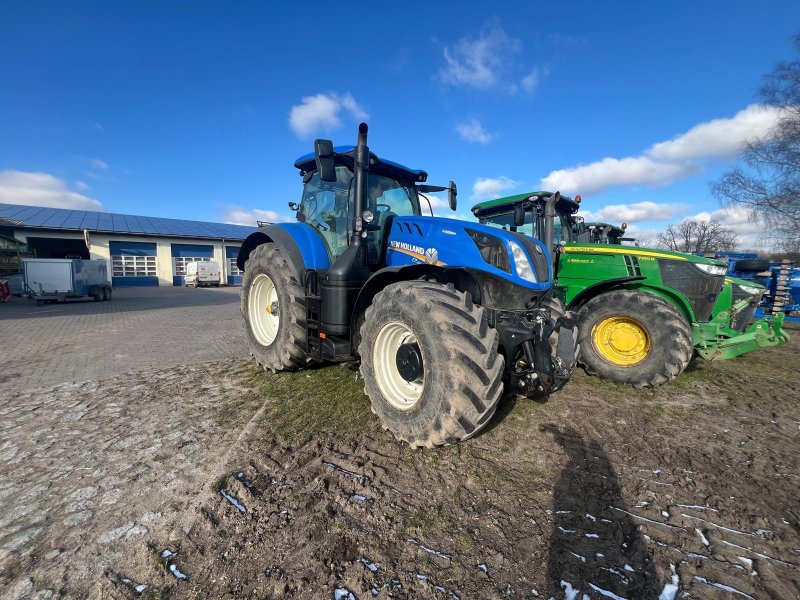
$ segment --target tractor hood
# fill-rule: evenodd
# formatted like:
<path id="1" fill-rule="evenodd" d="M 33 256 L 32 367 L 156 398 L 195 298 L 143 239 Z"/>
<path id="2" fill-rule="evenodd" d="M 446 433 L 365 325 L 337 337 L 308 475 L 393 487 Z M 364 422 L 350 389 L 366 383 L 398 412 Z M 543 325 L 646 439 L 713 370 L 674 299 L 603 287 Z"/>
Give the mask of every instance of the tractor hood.
<path id="1" fill-rule="evenodd" d="M 569 243 L 564 246 L 564 252 L 571 253 L 621 254 L 635 256 L 643 256 L 651 258 L 658 258 L 689 262 L 697 264 L 705 264 L 719 266 L 727 268 L 724 262 L 717 260 L 695 255 L 656 248 L 650 248 L 634 246 L 625 246 L 613 244 L 587 244 Z"/>

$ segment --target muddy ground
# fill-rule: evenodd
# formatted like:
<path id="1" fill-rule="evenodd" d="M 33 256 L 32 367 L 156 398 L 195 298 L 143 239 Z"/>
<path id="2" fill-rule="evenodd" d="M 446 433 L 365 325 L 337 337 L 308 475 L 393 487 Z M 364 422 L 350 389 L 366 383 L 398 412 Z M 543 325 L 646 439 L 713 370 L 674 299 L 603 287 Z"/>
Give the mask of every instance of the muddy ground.
<path id="1" fill-rule="evenodd" d="M 170 370 L 152 372 L 134 382 L 156 381 L 156 391 L 144 393 L 125 415 L 141 420 L 150 402 L 166 399 L 176 415 L 166 428 L 195 428 L 190 447 L 174 436 L 176 448 L 151 449 L 159 440 L 135 440 L 145 456 L 134 464 L 135 478 L 115 484 L 125 493 L 115 505 L 104 505 L 102 479 L 112 473 L 86 471 L 99 482 L 71 482 L 74 489 L 99 488 L 76 508 L 51 499 L 33 514 L 47 517 L 30 528 L 43 531 L 5 557 L 6 590 L 22 590 L 20 597 L 185 598 L 660 598 L 800 598 L 800 459 L 800 360 L 796 342 L 721 363 L 696 362 L 679 380 L 653 391 L 619 387 L 578 373 L 563 391 L 542 402 L 507 397 L 486 431 L 470 441 L 440 450 L 412 450 L 381 429 L 351 365 L 334 365 L 291 374 L 268 375 L 249 365 L 207 365 L 192 372 L 193 385 L 177 388 Z M 92 398 L 123 394 L 117 380 L 88 387 Z M 58 542 L 72 513 L 91 511 L 84 524 L 74 524 L 68 542 Z M 188 389 L 199 391 L 190 410 L 176 399 Z M 133 526 L 105 544 L 103 534 L 129 524 Z M 169 438 L 162 423 L 170 409 L 154 420 L 160 437 Z M 191 468 L 184 473 L 170 458 L 175 451 Z M 120 441 L 140 434 L 118 426 Z M 65 393 L 70 403 L 81 398 L 79 388 Z M 143 514 L 159 517 L 145 524 Z"/>
<path id="2" fill-rule="evenodd" d="M 372 415 L 352 365 L 329 366 L 292 374 L 268 375 L 249 367 L 237 371 L 237 386 L 258 388 L 270 400 L 252 435 L 241 444 L 214 485 L 202 490 L 178 534 L 151 535 L 133 545 L 127 558 L 104 571 L 103 595 L 117 597 L 230 598 L 706 598 L 800 598 L 800 459 L 800 360 L 796 343 L 716 364 L 697 362 L 676 382 L 653 391 L 618 387 L 578 373 L 564 391 L 543 402 L 508 397 L 486 431 L 464 444 L 432 451 L 411 449 L 394 441 Z"/>

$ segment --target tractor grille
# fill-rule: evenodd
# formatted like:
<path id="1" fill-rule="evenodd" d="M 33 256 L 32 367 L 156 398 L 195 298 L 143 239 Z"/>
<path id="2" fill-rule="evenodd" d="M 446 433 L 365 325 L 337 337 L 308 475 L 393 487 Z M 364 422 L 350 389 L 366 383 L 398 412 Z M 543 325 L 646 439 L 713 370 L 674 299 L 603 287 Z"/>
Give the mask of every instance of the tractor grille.
<path id="1" fill-rule="evenodd" d="M 713 275 L 705 273 L 693 266 L 691 262 L 659 259 L 659 266 L 663 284 L 681 292 L 689 301 L 695 313 L 695 317 L 699 323 L 709 321 L 716 300 L 724 284 L 725 275 Z"/>
<path id="2" fill-rule="evenodd" d="M 747 294 L 738 287 L 740 286 L 733 284 L 733 304 L 744 299 L 750 299 L 748 306 L 732 317 L 730 325 L 731 329 L 738 331 L 744 331 L 750 324 L 753 318 L 754 313 L 762 297 L 758 294 L 754 295 Z"/>

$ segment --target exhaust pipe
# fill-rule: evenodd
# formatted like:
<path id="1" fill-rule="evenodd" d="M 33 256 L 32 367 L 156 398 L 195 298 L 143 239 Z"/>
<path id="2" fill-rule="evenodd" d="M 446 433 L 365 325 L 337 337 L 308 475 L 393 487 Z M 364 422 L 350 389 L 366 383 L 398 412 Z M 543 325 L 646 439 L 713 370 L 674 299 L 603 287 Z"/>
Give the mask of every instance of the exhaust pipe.
<path id="1" fill-rule="evenodd" d="M 358 133 L 357 143 L 354 154 L 354 186 L 355 190 L 354 205 L 354 237 L 352 246 L 362 246 L 362 238 L 361 233 L 363 229 L 361 215 L 364 209 L 365 201 L 368 197 L 369 149 L 367 143 L 368 124 L 362 122 L 359 126 Z"/>
<path id="2" fill-rule="evenodd" d="M 549 197 L 544 208 L 544 239 L 542 240 L 546 248 L 551 254 L 554 258 L 555 256 L 553 245 L 554 239 L 554 229 L 555 207 L 560 199 L 560 192 L 557 191 Z"/>

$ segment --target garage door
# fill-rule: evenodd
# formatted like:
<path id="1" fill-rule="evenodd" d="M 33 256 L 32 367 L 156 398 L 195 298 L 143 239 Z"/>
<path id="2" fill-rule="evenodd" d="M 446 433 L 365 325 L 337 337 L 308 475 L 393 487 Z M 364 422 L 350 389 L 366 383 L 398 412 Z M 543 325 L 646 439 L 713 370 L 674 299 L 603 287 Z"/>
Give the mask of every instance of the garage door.
<path id="1" fill-rule="evenodd" d="M 236 261 L 238 256 L 239 247 L 226 246 L 226 263 L 227 281 L 228 285 L 241 285 L 242 279 L 242 273 L 238 268 Z"/>
<path id="2" fill-rule="evenodd" d="M 158 277 L 156 259 L 156 243 L 111 241 L 109 245 L 112 265 L 112 283 L 114 287 L 135 286 L 158 286 Z"/>
<path id="3" fill-rule="evenodd" d="M 209 261 L 213 259 L 213 245 L 172 244 L 173 276 L 173 286 L 183 286 L 185 282 L 186 265 L 191 262 L 200 261 Z"/>

